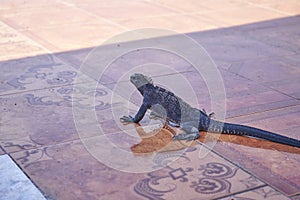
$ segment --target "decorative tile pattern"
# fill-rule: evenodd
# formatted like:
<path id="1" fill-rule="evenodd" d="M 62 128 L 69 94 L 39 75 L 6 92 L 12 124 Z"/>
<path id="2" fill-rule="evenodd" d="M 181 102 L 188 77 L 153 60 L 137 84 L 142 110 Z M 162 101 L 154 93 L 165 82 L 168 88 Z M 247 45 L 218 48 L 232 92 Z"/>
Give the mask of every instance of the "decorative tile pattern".
<path id="1" fill-rule="evenodd" d="M 194 147 L 191 147 L 175 162 L 163 169 L 155 172 L 148 173 L 144 179 L 140 179 L 135 185 L 134 190 L 137 194 L 148 199 L 170 199 L 174 198 L 189 199 L 208 199 L 217 198 L 227 194 L 233 193 L 253 188 L 264 184 L 258 180 L 249 174 L 248 174 L 219 157 L 214 154 L 206 152 L 207 151 L 199 146 Z M 163 163 L 169 158 L 162 157 L 156 161 Z M 201 159 L 198 155 L 202 155 Z"/>
<path id="2" fill-rule="evenodd" d="M 287 195 L 292 195 L 296 193 L 300 190 L 299 177 L 297 166 L 299 165 L 300 159 L 300 150 L 297 148 L 266 141 L 251 138 L 235 136 L 221 136 L 220 140 L 224 142 L 222 142 L 213 147 L 220 153 L 234 162 L 238 163 L 246 169 L 262 179 L 267 183 L 271 185 Z M 299 106 L 296 106 L 288 108 L 282 109 L 235 118 L 232 122 L 244 124 L 260 128 L 291 137 L 299 139 L 299 135 L 297 134 L 299 131 Z"/>
<path id="3" fill-rule="evenodd" d="M 130 190 L 128 186 L 134 184 L 141 175 L 125 173 L 112 169 L 95 160 L 86 150 L 80 141 L 75 141 L 67 143 L 51 146 L 47 146 L 39 149 L 16 152 L 11 154 L 14 159 L 37 185 L 49 199 L 97 199 L 101 198 L 110 199 L 134 199 L 136 198 Z"/>
<path id="4" fill-rule="evenodd" d="M 26 90 L 42 89 L 46 88 L 50 88 L 73 83 L 78 73 L 73 67 L 67 66 L 54 56 L 50 54 L 20 59 L 5 61 L 0 63 L 0 95 L 22 92 Z"/>
<path id="5" fill-rule="evenodd" d="M 227 97 L 227 117 L 232 117 L 228 121 L 246 124 L 277 132 L 297 138 L 299 130 L 299 65 L 300 59 L 299 27 L 300 19 L 299 2 L 295 0 L 278 1 L 270 0 L 208 0 L 204 2 L 193 0 L 186 1 L 178 0 L 125 1 L 121 0 L 100 1 L 68 0 L 59 1 L 39 0 L 1 0 L 0 14 L 0 155 L 8 152 L 49 199 L 210 199 L 214 198 L 233 199 L 287 199 L 270 187 L 273 187 L 295 199 L 299 199 L 299 149 L 252 138 L 222 135 L 218 138 L 211 133 L 203 133 L 199 141 L 209 146 L 218 140 L 214 150 L 266 182 L 258 181 L 254 176 L 231 164 L 212 152 L 202 155 L 204 150 L 196 142 L 191 144 L 172 141 L 172 136 L 180 130 L 163 128 L 161 122 L 151 121 L 146 117 L 141 126 L 131 124 L 127 126 L 120 124 L 119 117 L 125 114 L 134 114 L 141 102 L 140 95 L 135 91 L 129 98 L 127 92 L 134 87 L 128 82 L 129 70 L 141 65 L 140 72 L 153 75 L 156 82 L 170 89 L 196 107 L 211 110 L 210 94 L 205 81 L 199 74 L 194 73 L 190 64 L 174 54 L 156 49 L 137 50 L 121 56 L 113 62 L 100 81 L 107 86 L 95 88 L 92 80 L 88 78 L 81 83 L 73 85 L 79 68 L 86 57 L 95 47 L 114 35 L 138 27 L 147 27 L 166 28 L 184 33 L 199 43 L 208 53 L 217 64 L 224 81 Z M 156 167 L 161 169 L 150 173 L 138 174 L 124 173 L 105 166 L 89 154 L 78 138 L 75 123 L 92 142 L 100 130 L 95 126 L 101 126 L 105 137 L 117 147 L 144 161 L 153 155 L 157 155 L 153 161 Z M 82 123 L 74 122 L 73 108 L 80 108 Z M 111 157 L 116 156 L 116 151 L 101 149 L 100 153 L 105 154 L 107 161 L 111 161 Z M 110 52 L 124 44 L 108 44 L 104 50 Z M 160 35 L 155 38 L 155 42 L 162 42 L 171 35 Z M 177 161 L 167 165 L 172 159 L 172 155 L 177 156 L 187 150 Z M 173 71 L 162 66 L 154 67 L 146 63 L 159 63 L 170 67 Z M 182 75 L 190 83 L 194 91 L 182 81 Z M 114 88 L 121 77 L 125 78 L 118 88 Z M 174 45 L 178 45 L 177 37 L 171 37 Z M 114 101 L 110 100 L 113 93 L 119 95 Z M 125 44 L 136 44 L 134 39 Z M 122 157 L 120 166 L 128 157 Z M 97 68 L 100 63 L 92 61 Z M 56 53 L 50 55 L 48 50 Z M 92 69 L 90 76 L 94 78 Z"/>

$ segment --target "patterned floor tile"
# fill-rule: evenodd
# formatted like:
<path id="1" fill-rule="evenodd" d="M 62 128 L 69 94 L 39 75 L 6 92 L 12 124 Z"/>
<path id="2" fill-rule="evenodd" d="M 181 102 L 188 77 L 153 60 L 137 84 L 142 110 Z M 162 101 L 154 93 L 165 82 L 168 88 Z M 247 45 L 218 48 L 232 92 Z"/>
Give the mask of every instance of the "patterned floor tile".
<path id="1" fill-rule="evenodd" d="M 66 65 L 61 61 L 54 56 L 50 54 L 40 55 L 41 56 L 29 57 L 20 59 L 4 61 L 0 63 L 0 73 L 1 71 L 0 80 L 0 93 L 1 95 L 14 93 L 21 92 L 28 90 L 50 88 L 73 83 L 78 73 L 74 68 Z"/>
<path id="2" fill-rule="evenodd" d="M 135 183 L 140 175 L 121 172 L 108 167 L 104 165 L 92 157 L 86 150 L 80 141 L 72 141 L 74 142 L 46 147 L 39 149 L 23 151 L 11 154 L 14 159 L 18 162 L 34 183 L 38 185 L 48 199 L 97 199 L 101 198 L 110 199 L 136 199 L 135 195 L 130 191 L 129 186 Z"/>
<path id="3" fill-rule="evenodd" d="M 161 198 L 166 199 L 172 199 L 176 198 L 185 199 L 214 199 L 224 195 L 253 188 L 264 184 L 260 182 L 260 181 L 224 160 L 214 154 L 206 153 L 204 149 L 198 149 L 198 147 L 192 147 L 185 153 L 178 160 L 162 170 L 146 174 L 145 179 L 141 179 L 135 184 L 134 189 L 136 193 L 149 199 Z"/>
<path id="4" fill-rule="evenodd" d="M 0 105 L 2 114 L 0 118 L 1 127 L 0 140 L 2 146 L 7 152 L 11 152 L 29 149 L 42 145 L 60 142 L 67 140 L 71 140 L 78 137 L 75 128 L 72 115 L 68 112 L 71 106 L 69 102 L 67 102 L 60 98 L 54 93 L 53 89 L 34 91 L 13 95 L 0 96 Z"/>
<path id="5" fill-rule="evenodd" d="M 258 189 L 252 190 L 251 191 L 235 195 L 224 198 L 219 199 L 222 200 L 240 200 L 244 199 L 251 200 L 263 199 L 278 200 L 286 200 L 290 199 L 277 191 L 270 187 L 266 186 Z"/>
<path id="6" fill-rule="evenodd" d="M 101 131 L 107 134 L 122 131 L 134 129 L 133 125 L 126 126 L 122 125 L 119 119 L 121 116 L 126 115 L 130 111 L 139 109 L 131 104 L 125 99 L 115 94 L 107 88 L 102 86 L 97 87 L 97 83 L 91 81 L 90 83 L 65 86 L 48 89 L 32 91 L 11 95 L 4 95 L 0 97 L 0 108 L 3 114 L 0 118 L 1 127 L 0 142 L 3 148 L 8 152 L 13 152 L 22 150 L 35 148 L 41 146 L 69 141 L 83 137 L 89 137 L 97 135 Z"/>
<path id="7" fill-rule="evenodd" d="M 300 161 L 300 152 L 299 148 L 278 144 L 271 142 L 244 137 L 227 135 L 222 135 L 219 139 L 222 141 L 214 146 L 215 150 L 232 161 L 238 164 L 248 171 L 259 177 L 267 183 L 287 195 L 292 195 L 298 193 L 300 189 L 298 168 L 295 166 L 298 166 Z M 288 108 L 282 109 L 235 118 L 227 121 L 228 122 L 240 123 L 275 132 L 287 136 L 295 138 L 299 140 L 299 135 L 297 134 L 299 131 L 299 106 L 296 106 Z M 212 145 L 210 143 L 208 140 L 208 145 Z"/>
<path id="8" fill-rule="evenodd" d="M 45 200 L 44 196 L 41 193 L 32 183 L 28 178 L 19 168 L 8 155 L 4 155 L 0 156 L 0 174 L 1 178 L 0 183 L 0 192 L 1 198 L 2 200 L 19 199 Z"/>
<path id="9" fill-rule="evenodd" d="M 95 156 L 88 153 L 80 141 L 75 141 L 67 143 L 45 147 L 33 150 L 22 151 L 10 154 L 20 164 L 22 168 L 39 187 L 47 197 L 51 198 L 66 199 L 85 199 L 103 197 L 107 199 L 141 199 L 144 197 L 151 199 L 160 197 L 164 199 L 181 198 L 193 198 L 210 199 L 253 188 L 264 185 L 260 181 L 224 160 L 218 156 L 209 152 L 198 145 L 181 151 L 174 143 L 174 151 L 160 152 L 153 154 L 148 154 L 151 152 L 145 152 L 137 154 L 125 147 L 124 142 L 122 148 L 138 159 L 144 160 L 143 165 L 149 161 L 152 161 L 152 172 L 146 173 L 125 173 L 106 166 L 95 159 Z M 129 160 L 119 158 L 114 149 L 110 154 L 106 155 L 107 160 L 103 161 L 111 165 L 117 159 L 124 168 L 127 168 L 126 164 Z M 107 149 L 101 149 L 102 154 L 106 154 Z M 129 140 L 125 140 L 125 144 L 130 144 Z M 139 166 L 135 166 L 137 171 L 139 171 Z M 164 137 L 165 134 L 157 137 L 159 138 Z M 164 140 L 166 144 L 171 141 Z M 131 149 L 136 150 L 135 145 Z M 155 145 L 159 148 L 159 143 Z M 123 140 L 122 136 L 119 140 Z M 114 187 L 117 183 L 118 187 Z"/>

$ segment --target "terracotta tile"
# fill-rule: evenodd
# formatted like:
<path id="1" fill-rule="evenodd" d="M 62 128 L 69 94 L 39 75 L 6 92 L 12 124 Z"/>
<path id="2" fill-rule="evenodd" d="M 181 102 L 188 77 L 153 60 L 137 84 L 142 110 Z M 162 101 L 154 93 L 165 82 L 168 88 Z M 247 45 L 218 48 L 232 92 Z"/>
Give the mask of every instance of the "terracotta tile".
<path id="1" fill-rule="evenodd" d="M 134 188 L 135 192 L 144 197 L 148 197 L 151 196 L 152 198 L 160 196 L 166 199 L 180 198 L 184 199 L 188 198 L 191 199 L 195 198 L 200 199 L 211 199 L 220 197 L 224 195 L 252 188 L 263 184 L 250 175 L 213 154 L 209 153 L 204 157 L 199 158 L 199 148 L 191 147 L 183 156 L 173 163 L 167 168 L 147 175 L 144 179 L 140 179 Z M 163 185 L 166 184 L 171 184 L 171 188 L 167 190 Z M 158 180 L 156 185 L 152 180 Z M 214 185 L 214 188 L 209 186 Z M 150 191 L 156 191 L 151 193 Z"/>
<path id="2" fill-rule="evenodd" d="M 93 158 L 79 141 L 74 142 L 14 153 L 11 156 L 20 164 L 22 168 L 39 187 L 48 198 L 61 198 L 65 199 L 76 198 L 84 199 L 89 198 L 105 197 L 108 199 L 133 199 L 140 198 L 151 195 L 151 197 L 162 196 L 167 199 L 175 197 L 199 197 L 199 193 L 203 199 L 212 198 L 253 188 L 264 184 L 252 176 L 217 156 L 208 152 L 205 157 L 199 159 L 199 146 L 189 148 L 186 152 L 160 153 L 156 155 L 156 159 L 152 161 L 159 167 L 160 165 L 165 166 L 164 162 L 171 156 L 177 156 L 183 154 L 179 159 L 161 170 L 148 173 L 143 173 L 137 174 L 121 172 L 108 167 Z M 205 181 L 212 183 L 216 183 L 216 187 L 205 187 Z M 165 184 L 173 186 L 165 191 Z M 112 152 L 109 156 L 113 159 L 116 155 Z M 151 180 L 155 179 L 157 184 Z M 170 156 L 165 158 L 165 154 Z M 117 183 L 118 187 L 114 187 Z"/>
<path id="3" fill-rule="evenodd" d="M 100 198 L 111 199 L 135 199 L 136 197 L 131 191 L 128 186 L 134 184 L 140 175 L 136 174 L 120 172 L 106 166 L 92 157 L 86 150 L 80 141 L 74 141 L 74 142 L 51 146 L 38 149 L 19 152 L 11 154 L 14 159 L 20 164 L 22 168 L 36 185 L 38 185 L 47 198 L 56 199 L 96 199 Z"/>
<path id="4" fill-rule="evenodd" d="M 57 52 L 81 49 L 89 47 L 95 48 L 93 47 L 100 45 L 112 36 L 124 31 L 124 29 L 111 23 L 104 20 L 99 19 L 95 19 L 87 23 L 75 23 L 62 25 L 58 25 L 47 28 L 37 29 L 33 28 L 22 32 L 52 51 Z"/>
<path id="5" fill-rule="evenodd" d="M 296 77 L 297 78 L 292 78 L 276 81 L 275 81 L 264 83 L 264 85 L 271 88 L 281 92 L 282 93 L 292 97 L 296 99 L 299 99 L 300 95 L 300 93 L 298 89 L 299 87 L 299 82 L 300 78 Z"/>
<path id="6" fill-rule="evenodd" d="M 248 171 L 259 177 L 267 183 L 287 195 L 291 195 L 299 192 L 299 177 L 296 166 L 299 165 L 300 159 L 299 157 L 300 153 L 299 148 L 291 147 L 266 141 L 251 138 L 228 135 L 222 135 L 220 139 L 222 142 L 214 146 L 215 150 L 225 156 L 232 161 L 238 164 Z M 227 121 L 228 122 L 239 123 L 252 126 L 281 134 L 287 136 L 299 139 L 297 133 L 299 130 L 299 106 L 292 107 L 260 113 L 232 119 Z"/>
<path id="7" fill-rule="evenodd" d="M 289 0 L 284 3 L 286 4 L 284 4 L 280 1 L 276 0 L 276 1 L 265 0 L 261 1 L 253 0 L 249 0 L 249 2 L 253 3 L 253 4 L 276 10 L 279 12 L 288 13 L 286 14 L 296 15 L 300 13 L 299 8 L 299 2 L 296 0 Z"/>
<path id="8" fill-rule="evenodd" d="M 272 58 L 270 59 L 253 60 L 235 63 L 230 66 L 229 71 L 233 71 L 232 72 L 240 75 L 252 80 L 256 82 L 269 82 L 287 79 L 299 78 L 300 76 L 300 72 L 299 68 L 286 62 L 285 59 Z"/>
<path id="9" fill-rule="evenodd" d="M 26 56 L 36 55 L 39 54 L 46 53 L 46 52 L 41 46 L 25 37 L 21 34 L 12 28 L 2 22 L 0 22 L 0 35 L 1 33 L 0 42 L 0 60 L 6 60 L 18 58 Z"/>
<path id="10" fill-rule="evenodd" d="M 248 2 L 258 5 L 266 5 L 274 3 L 279 3 L 282 1 L 278 0 L 248 0 Z M 289 4 L 290 3 L 294 3 L 299 1 L 296 0 L 289 0 L 285 1 Z"/>
<path id="11" fill-rule="evenodd" d="M 18 10 L 31 8 L 40 7 L 44 7 L 55 4 L 54 5 L 58 4 L 58 1 L 56 0 L 24 0 L 13 0 L 15 1 L 8 0 L 4 0 L 1 2 L 1 6 L 0 10 Z"/>
<path id="12" fill-rule="evenodd" d="M 300 109 L 299 105 L 294 105 L 296 106 L 291 106 L 284 108 L 273 110 L 257 113 L 253 114 L 250 116 L 240 116 L 236 118 L 232 118 L 237 122 L 242 123 L 246 123 L 250 125 L 259 125 L 263 126 L 261 128 L 267 129 L 271 129 L 271 131 L 277 131 L 284 130 L 290 128 L 294 128 L 299 126 L 299 122 L 298 117 L 300 113 Z M 297 134 L 291 132 L 292 136 L 298 137 L 297 136 Z"/>
<path id="13" fill-rule="evenodd" d="M 195 15 L 172 15 L 168 16 L 164 16 L 152 17 L 135 19 L 123 20 L 118 21 L 118 23 L 131 29 L 145 28 L 149 27 L 153 28 L 166 29 L 174 31 L 181 33 L 185 33 L 202 31 L 206 30 L 215 29 L 219 27 L 218 24 L 203 17 Z"/>
<path id="14" fill-rule="evenodd" d="M 68 84 L 73 83 L 75 78 L 78 73 L 74 68 L 66 65 L 54 56 L 55 55 L 48 54 L 38 56 L 12 60 L 4 61 L 0 62 L 0 78 L 1 82 L 0 89 L 0 95 L 9 94 L 18 92 L 22 92 L 28 90 L 48 88 L 64 85 Z"/>
<path id="15" fill-rule="evenodd" d="M 55 56 L 62 60 L 66 63 L 70 64 L 73 67 L 77 69 L 79 69 L 84 61 L 85 59 L 88 55 L 93 49 L 94 48 L 84 48 L 82 49 L 66 51 L 55 53 Z"/>
<path id="16" fill-rule="evenodd" d="M 248 29 L 249 38 L 250 37 L 265 44 L 266 45 L 275 49 L 279 47 L 280 47 L 280 49 L 292 52 L 287 54 L 283 54 L 284 56 L 287 55 L 292 55 L 299 54 L 299 37 L 297 33 L 299 32 L 299 29 L 297 25 L 298 23 L 299 25 L 300 19 L 296 17 L 294 18 L 285 18 L 278 20 L 272 20 L 275 22 L 269 24 L 269 27 L 264 30 L 258 30 L 262 28 L 260 27 L 256 27 L 251 31 Z M 279 26 L 281 27 L 277 29 L 273 26 Z M 288 30 L 290 31 L 285 31 Z"/>
<path id="17" fill-rule="evenodd" d="M 234 8 L 242 8 L 247 5 L 248 5 L 247 2 L 242 1 L 238 0 L 223 1 L 221 0 L 209 0 L 205 2 L 202 2 L 202 5 L 209 8 L 213 10 L 224 10 Z"/>
<path id="18" fill-rule="evenodd" d="M 0 155 L 4 155 L 5 153 L 4 149 L 0 146 Z"/>
<path id="19" fill-rule="evenodd" d="M 238 7 L 230 9 L 223 10 L 207 13 L 200 14 L 203 16 L 206 16 L 211 19 L 222 22 L 229 25 L 229 26 L 238 25 L 242 25 L 250 23 L 260 22 L 262 21 L 275 19 L 285 17 L 288 15 L 269 10 L 264 8 L 248 5 L 243 5 Z"/>
<path id="20" fill-rule="evenodd" d="M 112 131 L 111 124 L 106 124 L 102 125 L 103 121 L 108 120 L 113 120 L 117 121 L 117 125 L 121 126 L 119 119 L 122 115 L 127 115 L 128 108 L 126 108 L 127 102 L 116 95 L 112 96 L 112 92 L 102 86 L 94 89 L 92 84 L 85 84 L 73 85 L 68 86 L 53 88 L 45 90 L 33 91 L 12 95 L 5 95 L 0 97 L 0 108 L 4 114 L 0 121 L 2 125 L 1 128 L 1 143 L 4 149 L 8 152 L 18 151 L 46 145 L 59 143 L 76 139 L 78 139 L 80 131 L 85 130 L 79 137 L 89 137 L 99 134 L 98 124 L 103 127 L 105 132 Z M 109 115 L 110 108 L 114 108 L 114 113 Z M 90 115 L 86 120 L 84 117 L 85 115 Z M 122 126 L 122 131 L 127 129 Z M 113 132 L 119 131 L 119 128 Z"/>
<path id="21" fill-rule="evenodd" d="M 78 137 L 76 132 L 71 113 L 68 112 L 68 103 L 57 97 L 52 90 L 43 90 L 41 91 L 33 91 L 16 95 L 7 95 L 0 98 L 0 104 L 1 110 L 4 114 L 1 118 L 1 145 L 7 152 L 11 152 L 34 148 L 42 145 L 49 144 L 71 140 Z"/>
<path id="22" fill-rule="evenodd" d="M 57 25 L 63 24 L 80 23 L 89 23 L 93 18 L 85 12 L 69 6 L 59 3 L 53 5 L 49 4 L 44 7 L 29 8 L 25 9 L 21 7 L 22 9 L 17 8 L 14 10 L 12 9 L 2 12 L 1 17 L 2 15 L 2 20 L 19 30 L 34 29 L 38 29 L 50 27 Z"/>
<path id="23" fill-rule="evenodd" d="M 242 199 L 267 199 L 282 200 L 286 200 L 290 199 L 272 188 L 268 186 L 266 186 L 264 187 L 246 192 L 239 194 L 231 196 L 224 198 L 219 199 L 221 200 L 225 200 Z"/>
<path id="24" fill-rule="evenodd" d="M 163 6 L 169 7 L 169 8 L 177 10 L 179 12 L 189 13 L 198 12 L 207 12 L 212 10 L 213 9 L 209 8 L 202 2 L 195 0 L 190 0 L 189 3 L 184 2 L 186 1 L 180 0 L 154 0 L 153 2 L 160 4 Z"/>
<path id="25" fill-rule="evenodd" d="M 158 3 L 164 6 L 177 10 L 178 12 L 191 13 L 197 13 L 195 12 L 202 13 L 206 13 L 217 10 L 222 10 L 230 8 L 241 7 L 239 6 L 247 5 L 247 3 L 243 1 L 235 0 L 226 1 L 218 0 L 211 0 L 203 2 L 201 1 L 194 0 L 190 0 L 187 4 L 186 1 L 180 0 L 166 0 L 168 1 L 160 0 L 155 0 L 154 2 Z"/>
<path id="26" fill-rule="evenodd" d="M 126 2 L 118 0 L 117 1 L 93 3 L 94 4 L 79 4 L 79 7 L 85 10 L 88 10 L 88 12 L 95 14 L 99 16 L 113 21 L 116 22 L 119 20 L 128 19 L 136 19 L 154 16 L 161 16 L 173 14 L 177 13 L 175 12 L 171 9 L 166 8 L 162 6 L 157 5 L 150 2 L 134 1 L 128 1 Z"/>
<path id="27" fill-rule="evenodd" d="M 170 74 L 181 72 L 189 71 L 193 69 L 190 63 L 185 60 L 179 55 L 174 54 L 176 53 L 171 53 L 164 50 L 154 49 L 141 49 L 127 54 L 122 56 L 118 59 L 112 62 L 110 66 L 107 67 L 103 73 L 103 75 L 110 78 L 112 82 L 122 81 L 129 80 L 129 76 L 137 72 L 143 73 L 146 75 L 150 76 Z M 100 79 L 101 84 L 106 84 L 105 80 Z"/>
<path id="28" fill-rule="evenodd" d="M 231 63 L 240 61 L 251 60 L 251 59 L 256 60 L 260 58 L 271 57 L 286 55 L 291 55 L 295 54 L 294 50 L 290 49 L 282 48 L 279 46 L 267 44 L 263 41 L 260 41 L 244 32 L 239 30 L 243 27 L 248 27 L 243 25 L 241 28 L 223 29 L 217 30 L 215 31 L 199 32 L 188 34 L 199 43 L 207 52 L 212 58 L 215 62 L 220 63 Z M 268 26 L 268 22 L 263 25 Z"/>
<path id="29" fill-rule="evenodd" d="M 300 6 L 299 2 L 296 2 L 287 4 L 280 3 L 267 5 L 268 8 L 274 9 L 279 11 L 280 12 L 286 13 L 292 15 L 299 15 L 300 13 Z"/>

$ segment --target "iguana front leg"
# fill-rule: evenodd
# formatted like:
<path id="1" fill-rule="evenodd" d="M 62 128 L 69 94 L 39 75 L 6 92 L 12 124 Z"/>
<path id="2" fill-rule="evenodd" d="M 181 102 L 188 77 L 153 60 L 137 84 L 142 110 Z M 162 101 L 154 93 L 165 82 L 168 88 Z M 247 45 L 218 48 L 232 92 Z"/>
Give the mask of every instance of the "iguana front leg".
<path id="1" fill-rule="evenodd" d="M 120 121 L 125 124 L 130 123 L 137 123 L 142 120 L 142 119 L 144 116 L 146 112 L 149 107 L 148 105 L 143 103 L 139 109 L 139 110 L 135 116 L 136 117 L 129 116 L 131 115 L 127 116 L 124 116 L 120 118 Z"/>
<path id="2" fill-rule="evenodd" d="M 186 133 L 180 133 L 174 136 L 173 139 L 174 140 L 183 140 L 190 141 L 195 140 L 200 137 L 200 133 L 198 129 L 193 124 L 195 123 L 187 122 L 185 123 L 183 123 L 182 122 L 181 127 Z"/>

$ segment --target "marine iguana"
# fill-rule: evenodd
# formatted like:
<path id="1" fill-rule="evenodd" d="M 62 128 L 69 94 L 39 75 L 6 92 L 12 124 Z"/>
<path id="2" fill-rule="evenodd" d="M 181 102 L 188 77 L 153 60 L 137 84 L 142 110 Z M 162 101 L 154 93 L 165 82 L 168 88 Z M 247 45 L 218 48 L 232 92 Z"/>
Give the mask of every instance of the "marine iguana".
<path id="1" fill-rule="evenodd" d="M 229 134 L 247 136 L 268 140 L 274 142 L 297 147 L 300 148 L 300 141 L 295 139 L 253 127 L 242 125 L 229 123 L 225 123 L 212 119 L 210 115 L 207 115 L 205 111 L 194 108 L 173 93 L 165 89 L 158 86 L 154 86 L 151 78 L 142 74 L 136 73 L 131 76 L 130 80 L 142 95 L 143 97 L 143 102 L 135 117 L 129 116 L 124 116 L 119 119 L 123 123 L 132 123 L 130 122 L 138 123 L 144 116 L 148 109 L 152 110 L 150 116 L 162 118 L 168 123 L 182 128 L 186 133 L 179 133 L 172 138 L 175 140 L 185 140 L 190 141 L 195 140 L 200 137 L 200 131 L 204 131 L 216 133 Z"/>

